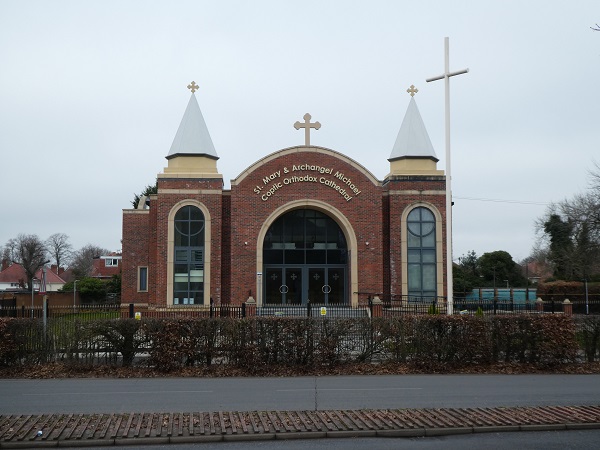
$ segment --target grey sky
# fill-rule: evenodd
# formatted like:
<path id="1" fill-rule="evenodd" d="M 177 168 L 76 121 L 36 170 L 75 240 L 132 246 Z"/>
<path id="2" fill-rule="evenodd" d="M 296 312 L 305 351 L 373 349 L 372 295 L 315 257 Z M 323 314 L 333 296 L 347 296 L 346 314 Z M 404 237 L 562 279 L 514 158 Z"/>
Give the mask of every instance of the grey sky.
<path id="1" fill-rule="evenodd" d="M 470 73 L 451 80 L 453 193 L 454 197 L 454 258 L 472 249 L 479 253 L 506 249 L 517 261 L 529 255 L 534 239 L 534 220 L 546 210 L 544 205 L 471 200 L 477 198 L 549 204 L 586 189 L 587 171 L 600 156 L 600 82 L 600 33 L 589 28 L 600 21 L 600 3 L 596 0 L 568 1 L 299 1 L 16 1 L 0 0 L 0 163 L 2 179 L 0 210 L 0 246 L 20 232 L 37 234 L 44 239 L 57 231 L 68 234 L 75 248 L 91 243 L 115 250 L 120 248 L 122 209 L 130 207 L 131 198 L 160 173 L 191 93 L 185 88 L 192 79 L 201 87 L 196 94 L 219 158 L 218 165 L 226 184 L 256 160 L 279 149 L 303 144 L 303 134 L 292 127 L 308 111 L 323 127 L 311 135 L 312 144 L 337 150 L 356 160 L 382 180 L 389 171 L 388 159 L 410 98 L 405 90 L 413 83 L 419 90 L 416 100 L 439 158 L 438 169 L 444 169 L 444 82 L 425 83 L 425 79 L 443 72 L 443 38 L 450 36 L 450 70 L 470 68 Z"/>

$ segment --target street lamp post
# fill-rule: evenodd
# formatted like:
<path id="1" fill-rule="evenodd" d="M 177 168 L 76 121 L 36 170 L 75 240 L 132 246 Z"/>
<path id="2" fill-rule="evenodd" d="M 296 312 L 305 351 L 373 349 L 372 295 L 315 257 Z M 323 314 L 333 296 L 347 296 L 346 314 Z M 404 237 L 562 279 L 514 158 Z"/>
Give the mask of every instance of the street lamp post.
<path id="1" fill-rule="evenodd" d="M 511 311 L 515 310 L 514 309 L 514 299 L 510 292 L 509 284 L 509 280 L 504 280 L 502 281 L 506 282 L 506 288 L 509 292 L 507 293 L 509 294 L 510 306 Z"/>
<path id="2" fill-rule="evenodd" d="M 34 293 L 35 295 L 34 283 L 36 279 L 35 277 L 32 277 L 31 282 L 31 318 L 35 317 L 34 316 Z"/>
<path id="3" fill-rule="evenodd" d="M 73 303 L 74 311 L 75 313 L 76 301 L 76 287 L 78 280 L 75 280 L 74 282 L 73 299 Z"/>
<path id="4" fill-rule="evenodd" d="M 587 279 L 584 279 L 585 291 L 585 299 L 586 311 L 586 315 L 589 315 L 589 309 L 588 294 L 588 290 Z"/>

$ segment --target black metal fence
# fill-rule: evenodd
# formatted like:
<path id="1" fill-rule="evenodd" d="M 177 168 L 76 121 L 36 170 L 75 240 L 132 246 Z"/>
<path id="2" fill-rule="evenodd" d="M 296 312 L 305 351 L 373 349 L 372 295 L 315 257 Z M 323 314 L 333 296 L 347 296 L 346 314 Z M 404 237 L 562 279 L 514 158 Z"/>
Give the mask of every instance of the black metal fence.
<path id="1" fill-rule="evenodd" d="M 359 299 L 358 307 L 320 304 L 290 305 L 273 305 L 251 306 L 244 303 L 237 305 L 228 304 L 203 306 L 181 306 L 157 307 L 133 304 L 123 305 L 108 305 L 46 306 L 45 317 L 86 320 L 96 320 L 118 318 L 164 318 L 219 317 L 242 318 L 250 316 L 275 317 L 307 317 L 328 319 L 343 318 L 354 318 L 379 316 L 388 317 L 402 315 L 447 314 L 447 306 L 445 297 L 429 297 L 399 296 L 391 297 L 369 295 Z M 549 296 L 547 300 L 542 302 L 527 300 L 520 301 L 492 298 L 469 299 L 458 297 L 454 297 L 453 314 L 484 315 L 512 314 L 561 313 L 565 312 L 564 299 L 560 296 Z M 600 300 L 599 296 L 581 297 L 573 296 L 570 300 L 573 315 L 600 315 Z M 44 307 L 6 306 L 0 303 L 0 317 L 27 318 L 43 319 L 44 315 Z M 380 307 L 380 312 L 374 311 L 374 307 Z"/>
<path id="2" fill-rule="evenodd" d="M 266 316 L 301 317 L 307 317 L 329 319 L 334 318 L 342 318 L 346 319 L 351 318 L 370 317 L 372 314 L 372 309 L 367 305 L 354 308 L 346 306 L 319 304 L 314 304 L 308 302 L 304 305 L 293 306 L 289 305 L 267 305 L 256 308 L 256 316 Z"/>
<path id="3" fill-rule="evenodd" d="M 118 304 L 82 305 L 72 306 L 59 306 L 46 304 L 45 311 L 47 318 L 72 318 L 76 317 L 89 320 L 121 317 L 122 305 Z M 44 317 L 44 307 L 38 305 L 32 306 L 7 306 L 0 303 L 0 317 L 25 318 L 31 318 L 40 319 Z"/>
<path id="4" fill-rule="evenodd" d="M 472 299 L 458 298 L 454 298 L 453 308 L 455 313 L 460 314 L 482 314 L 486 315 L 509 314 L 537 313 L 542 311 L 537 311 L 535 301 L 530 300 L 521 302 L 512 300 L 493 298 Z M 562 304 L 561 311 L 562 313 Z"/>

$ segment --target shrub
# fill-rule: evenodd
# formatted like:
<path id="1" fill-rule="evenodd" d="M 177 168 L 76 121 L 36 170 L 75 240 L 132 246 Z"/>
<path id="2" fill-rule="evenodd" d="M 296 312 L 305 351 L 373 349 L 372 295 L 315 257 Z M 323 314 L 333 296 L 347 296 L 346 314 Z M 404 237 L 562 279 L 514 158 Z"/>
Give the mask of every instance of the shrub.
<path id="1" fill-rule="evenodd" d="M 28 319 L 0 320 L 0 365 L 37 364 L 61 357 L 76 360 L 90 348 L 90 354 L 107 354 L 111 363 L 121 353 L 123 367 L 132 365 L 136 356 L 143 351 L 149 351 L 148 364 L 159 371 L 168 372 L 187 366 L 221 364 L 242 369 L 249 374 L 263 373 L 276 367 L 290 367 L 298 369 L 331 368 L 351 362 L 400 362 L 425 370 L 434 371 L 500 362 L 533 364 L 541 368 L 550 368 L 577 360 L 579 341 L 588 361 L 595 360 L 600 350 L 600 318 L 578 319 L 576 331 L 574 319 L 565 315 L 473 316 L 460 315 L 452 316 L 431 314 L 419 316 L 404 316 L 387 318 L 327 319 L 288 317 L 253 317 L 244 319 L 222 318 L 146 319 L 142 321 L 127 319 L 100 320 L 83 323 L 72 322 L 72 327 L 60 334 L 50 325 L 51 339 L 46 339 L 41 321 Z M 54 351 L 50 352 L 46 342 L 52 342 Z"/>
<path id="2" fill-rule="evenodd" d="M 514 317 L 493 317 L 492 324 L 493 361 L 498 361 L 524 363 L 531 363 L 543 367 L 553 367 L 563 363 L 572 362 L 577 358 L 577 346 L 574 323 L 572 318 L 564 315 L 527 315 Z"/>
<path id="3" fill-rule="evenodd" d="M 8 319 L 0 318 L 0 366 L 12 366 L 18 362 L 18 350 L 15 338 L 13 333 L 13 329 L 11 329 L 10 324 L 13 319 Z"/>
<path id="4" fill-rule="evenodd" d="M 600 317 L 596 316 L 588 316 L 576 319 L 577 337 L 578 342 L 583 351 L 588 362 L 594 362 L 600 354 Z"/>
<path id="5" fill-rule="evenodd" d="M 122 364 L 124 368 L 132 365 L 135 357 L 147 341 L 145 330 L 141 328 L 141 321 L 133 319 L 113 319 L 111 320 L 101 320 L 94 322 L 91 328 L 91 332 L 103 340 L 103 344 L 107 345 L 111 351 L 122 355 Z"/>

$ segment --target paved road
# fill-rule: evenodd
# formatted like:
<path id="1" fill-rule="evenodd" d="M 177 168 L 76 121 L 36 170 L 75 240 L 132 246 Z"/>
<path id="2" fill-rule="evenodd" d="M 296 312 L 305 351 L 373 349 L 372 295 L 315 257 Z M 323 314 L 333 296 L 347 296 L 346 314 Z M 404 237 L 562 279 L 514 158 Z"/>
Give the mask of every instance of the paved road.
<path id="1" fill-rule="evenodd" d="M 407 408 L 432 407 L 471 407 L 573 405 L 600 404 L 600 375 L 400 375 L 396 376 L 289 377 L 283 378 L 219 378 L 89 379 L 30 380 L 0 379 L 0 414 L 87 413 L 204 411 L 229 410 L 311 410 L 315 408 L 315 383 L 317 388 L 316 402 L 319 409 Z"/>

